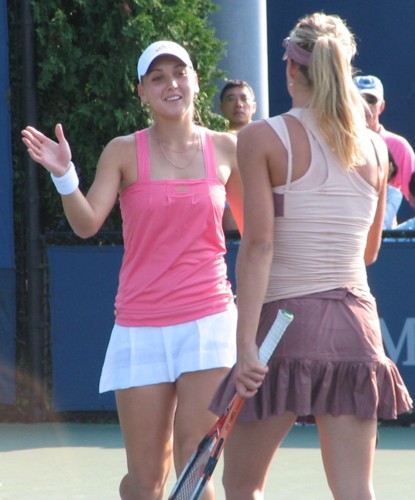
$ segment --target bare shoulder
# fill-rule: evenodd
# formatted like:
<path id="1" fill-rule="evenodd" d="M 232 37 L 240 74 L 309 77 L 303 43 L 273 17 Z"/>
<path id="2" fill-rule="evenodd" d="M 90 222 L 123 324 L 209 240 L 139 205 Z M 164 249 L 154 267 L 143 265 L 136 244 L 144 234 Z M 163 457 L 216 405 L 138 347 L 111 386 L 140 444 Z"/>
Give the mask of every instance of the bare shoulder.
<path id="1" fill-rule="evenodd" d="M 242 141 L 259 141 L 262 143 L 268 143 L 270 139 L 275 139 L 277 136 L 271 127 L 266 120 L 257 120 L 259 121 L 254 121 L 244 127 L 241 130 L 238 135 L 238 143 Z"/>
<path id="2" fill-rule="evenodd" d="M 130 151 L 133 148 L 135 152 L 135 134 L 130 134 L 128 135 L 115 137 L 105 146 L 104 151 L 111 155 L 123 156 L 126 151 Z"/>
<path id="3" fill-rule="evenodd" d="M 231 150 L 236 148 L 237 137 L 233 134 L 226 132 L 222 132 L 216 131 L 209 129 L 205 129 L 211 136 L 215 147 L 219 147 L 221 149 L 227 149 Z"/>
<path id="4" fill-rule="evenodd" d="M 284 148 L 283 144 L 275 132 L 266 120 L 259 120 L 250 123 L 241 130 L 238 135 L 238 151 L 242 152 L 243 154 L 248 151 L 260 151 L 264 154 L 271 155 L 282 152 Z"/>
<path id="5" fill-rule="evenodd" d="M 387 146 L 383 138 L 376 133 L 368 129 L 367 128 L 365 134 L 362 134 L 362 138 L 365 142 L 364 143 L 366 162 L 367 163 L 357 168 L 359 173 L 370 185 L 377 189 L 386 183 L 388 177 L 389 165 L 388 153 Z M 380 179 L 384 180 L 379 184 Z"/>
<path id="6" fill-rule="evenodd" d="M 136 161 L 136 152 L 135 137 L 133 133 L 129 135 L 116 137 L 109 141 L 102 151 L 98 164 L 99 169 L 114 168 L 119 170 L 127 168 L 131 165 L 134 165 Z"/>
<path id="7" fill-rule="evenodd" d="M 382 137 L 379 134 L 368 129 L 369 138 L 375 146 L 382 154 L 386 154 L 387 156 L 387 147 L 386 143 Z"/>
<path id="8" fill-rule="evenodd" d="M 225 132 L 221 132 L 215 131 L 208 129 L 204 129 L 211 135 L 215 153 L 216 160 L 218 167 L 219 171 L 228 169 L 232 170 L 237 169 L 236 150 L 236 145 L 237 139 L 235 135 Z"/>
<path id="9" fill-rule="evenodd" d="M 388 149 L 386 143 L 382 137 L 378 133 L 368 130 L 368 138 L 370 139 L 370 143 L 368 144 L 367 157 L 370 158 L 373 154 L 373 148 L 375 149 L 376 155 L 376 164 L 380 162 L 384 169 L 389 169 L 389 160 Z"/>
<path id="10" fill-rule="evenodd" d="M 134 134 L 116 137 L 110 141 L 104 148 L 99 159 L 96 174 L 96 179 L 105 179 L 103 180 L 113 179 L 121 189 L 125 188 L 136 180 L 137 172 L 136 164 L 137 160 Z"/>
<path id="11" fill-rule="evenodd" d="M 267 120 L 256 120 L 258 121 L 253 121 L 241 129 L 238 135 L 238 138 L 247 136 L 250 137 L 256 137 L 261 136 L 265 133 L 267 134 L 272 130 L 266 121 Z"/>

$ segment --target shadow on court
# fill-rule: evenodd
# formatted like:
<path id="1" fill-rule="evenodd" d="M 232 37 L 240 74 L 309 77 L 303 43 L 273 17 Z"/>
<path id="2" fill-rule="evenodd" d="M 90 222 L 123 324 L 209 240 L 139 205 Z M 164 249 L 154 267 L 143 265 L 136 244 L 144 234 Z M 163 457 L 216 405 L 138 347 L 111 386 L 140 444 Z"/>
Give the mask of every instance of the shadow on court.
<path id="1" fill-rule="evenodd" d="M 125 458 L 121 433 L 118 424 L 47 423 L 37 424 L 0 423 L 0 500 L 74 500 L 81 499 L 96 500 L 117 499 L 119 480 L 125 472 Z M 327 487 L 321 462 L 317 429 L 312 425 L 293 427 L 272 463 L 266 490 L 266 500 L 328 500 L 333 499 Z M 409 427 L 380 425 L 379 430 L 379 441 L 375 465 L 375 485 L 377 500 L 406 500 L 415 497 L 415 428 Z M 217 492 L 217 500 L 225 500 L 220 481 L 223 463 L 219 463 L 214 476 Z M 172 487 L 175 478 L 171 474 L 168 487 Z"/>

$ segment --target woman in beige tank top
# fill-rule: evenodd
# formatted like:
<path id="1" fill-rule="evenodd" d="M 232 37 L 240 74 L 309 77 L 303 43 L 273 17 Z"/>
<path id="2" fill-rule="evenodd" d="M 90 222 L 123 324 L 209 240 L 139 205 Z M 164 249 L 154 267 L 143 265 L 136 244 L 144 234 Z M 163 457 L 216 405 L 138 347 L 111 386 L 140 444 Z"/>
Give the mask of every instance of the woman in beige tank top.
<path id="1" fill-rule="evenodd" d="M 237 263 L 238 326 L 237 331 L 237 365 L 218 390 L 211 408 L 219 413 L 234 390 L 248 399 L 225 450 L 224 482 L 227 500 L 263 499 L 267 471 L 274 453 L 298 417 L 313 418 L 318 426 L 323 462 L 329 487 L 336 500 L 371 500 L 375 498 L 372 475 L 377 429 L 377 417 L 391 418 L 410 409 L 412 402 L 396 367 L 384 352 L 375 302 L 367 284 L 365 266 L 375 261 L 381 242 L 388 164 L 386 146 L 379 137 L 366 129 L 363 102 L 353 82 L 351 60 L 356 50 L 353 36 L 340 18 L 318 13 L 300 20 L 284 42 L 287 84 L 293 107 L 280 121 L 279 128 L 272 127 L 274 120 L 253 122 L 239 133 L 237 151 L 244 187 L 244 231 Z M 260 365 L 257 348 L 280 308 L 295 314 L 267 368 Z"/>

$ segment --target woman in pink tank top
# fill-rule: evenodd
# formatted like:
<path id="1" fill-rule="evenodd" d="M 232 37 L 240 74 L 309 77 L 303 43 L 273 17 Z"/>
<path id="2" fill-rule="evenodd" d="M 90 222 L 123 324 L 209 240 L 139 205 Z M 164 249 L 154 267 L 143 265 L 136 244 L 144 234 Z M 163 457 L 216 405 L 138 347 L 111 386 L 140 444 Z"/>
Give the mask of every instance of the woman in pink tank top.
<path id="1" fill-rule="evenodd" d="M 238 226 L 242 232 L 242 207 L 241 184 L 236 158 L 236 139 L 232 134 L 215 132 L 199 126 L 194 121 L 194 99 L 199 90 L 197 77 L 190 56 L 182 46 L 170 41 L 161 41 L 150 44 L 138 60 L 139 98 L 151 111 L 153 123 L 148 129 L 112 140 L 104 149 L 99 159 L 95 178 L 86 196 L 78 189 L 78 178 L 71 160 L 71 152 L 60 124 L 56 126 L 56 143 L 31 126 L 21 132 L 30 156 L 48 170 L 62 198 L 65 213 L 75 233 L 84 239 L 93 236 L 100 228 L 119 197 L 123 221 L 124 254 L 115 306 L 116 318 L 100 379 L 100 392 L 115 390 L 118 414 L 125 443 L 128 471 L 119 485 L 122 499 L 164 499 L 166 480 L 173 465 L 178 475 L 199 442 L 216 419 L 208 409 L 213 393 L 236 359 L 236 307 L 228 279 L 224 255 L 226 250 L 222 222 L 226 197 Z M 214 499 L 213 485 L 206 489 L 206 499 Z"/>

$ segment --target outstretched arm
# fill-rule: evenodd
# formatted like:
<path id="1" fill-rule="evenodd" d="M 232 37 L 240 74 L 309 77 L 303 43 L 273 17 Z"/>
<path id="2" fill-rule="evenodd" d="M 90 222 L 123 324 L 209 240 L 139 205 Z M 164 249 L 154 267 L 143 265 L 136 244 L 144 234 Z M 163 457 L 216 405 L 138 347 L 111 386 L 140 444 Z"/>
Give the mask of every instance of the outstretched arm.
<path id="1" fill-rule="evenodd" d="M 78 187 L 77 176 L 71 161 L 71 151 L 63 131 L 62 125 L 58 124 L 55 129 L 57 142 L 49 138 L 37 129 L 29 126 L 22 131 L 23 141 L 31 157 L 35 162 L 39 163 L 55 177 L 54 181 L 62 197 L 63 208 L 69 223 L 76 234 L 83 238 L 91 237 L 99 230 L 115 203 L 119 191 L 121 174 L 119 168 L 115 168 L 119 163 L 119 155 L 117 151 L 115 139 L 105 148 L 98 163 L 95 179 L 86 197 L 82 193 Z M 60 189 L 63 185 L 65 189 Z"/>

